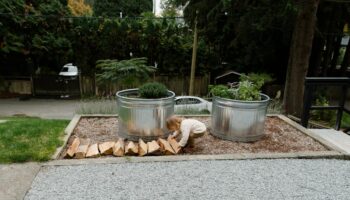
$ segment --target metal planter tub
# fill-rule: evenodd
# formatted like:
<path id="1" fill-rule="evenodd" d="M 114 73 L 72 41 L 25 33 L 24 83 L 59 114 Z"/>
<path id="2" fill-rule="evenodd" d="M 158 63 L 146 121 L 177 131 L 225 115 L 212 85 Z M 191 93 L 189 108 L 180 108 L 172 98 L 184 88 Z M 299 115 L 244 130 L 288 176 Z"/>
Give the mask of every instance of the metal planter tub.
<path id="1" fill-rule="evenodd" d="M 244 101 L 228 99 L 223 98 L 214 96 L 213 100 L 212 111 L 212 131 L 213 135 L 226 140 L 236 141 L 243 142 L 252 142 L 258 140 L 264 136 L 264 126 L 266 115 L 267 109 L 270 99 L 267 95 L 261 93 L 261 101 Z"/>
<path id="2" fill-rule="evenodd" d="M 174 103 L 175 93 L 171 91 L 168 91 L 168 97 L 164 98 L 154 99 L 149 99 L 137 98 L 138 93 L 138 89 L 129 89 L 120 91 L 116 93 L 117 98 L 119 121 L 118 125 L 119 127 L 118 133 L 120 137 L 127 138 L 125 139 L 136 141 L 140 138 L 146 141 L 150 141 L 159 137 L 165 137 L 169 135 L 169 132 L 166 127 L 166 119 L 171 116 L 174 112 Z"/>

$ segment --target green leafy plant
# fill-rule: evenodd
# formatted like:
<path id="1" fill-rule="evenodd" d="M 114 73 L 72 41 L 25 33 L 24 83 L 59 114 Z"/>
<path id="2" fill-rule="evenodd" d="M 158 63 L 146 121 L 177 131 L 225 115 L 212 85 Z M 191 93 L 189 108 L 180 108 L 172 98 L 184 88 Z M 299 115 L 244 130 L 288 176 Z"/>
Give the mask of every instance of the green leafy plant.
<path id="1" fill-rule="evenodd" d="M 330 125 L 334 124 L 336 120 L 336 111 L 334 110 L 313 110 L 309 113 L 311 114 L 311 118 L 315 119 L 314 120 L 327 122 Z M 318 94 L 316 99 L 314 103 L 317 106 L 329 106 L 329 101 L 326 96 L 323 96 L 322 94 Z"/>
<path id="2" fill-rule="evenodd" d="M 212 95 L 224 98 L 239 100 L 248 101 L 252 101 L 261 100 L 260 90 L 263 85 L 266 81 L 272 81 L 273 79 L 267 74 L 250 74 L 247 76 L 248 75 L 243 75 L 240 80 L 240 82 L 235 84 L 230 87 L 222 85 L 217 85 L 215 86 L 211 85 L 209 86 L 209 90 Z"/>
<path id="3" fill-rule="evenodd" d="M 160 98 L 167 97 L 168 91 L 168 90 L 165 85 L 162 84 L 157 82 L 153 82 L 151 83 L 147 83 L 143 85 L 139 88 L 139 93 L 140 97 L 145 98 Z"/>
<path id="4" fill-rule="evenodd" d="M 120 60 L 122 61 L 115 60 L 98 60 L 96 63 L 96 68 L 100 71 L 96 75 L 97 82 L 101 85 L 105 84 L 118 83 L 130 86 L 134 84 L 138 84 L 147 81 L 150 77 L 151 73 L 155 72 L 155 68 L 151 66 L 146 66 L 147 59 L 143 57 L 141 58 L 135 58 L 127 60 Z"/>
<path id="5" fill-rule="evenodd" d="M 258 87 L 261 88 L 265 83 L 270 82 L 274 80 L 269 74 L 265 73 L 250 73 L 247 75 L 243 74 L 240 78 L 240 81 L 249 81 L 253 83 Z"/>

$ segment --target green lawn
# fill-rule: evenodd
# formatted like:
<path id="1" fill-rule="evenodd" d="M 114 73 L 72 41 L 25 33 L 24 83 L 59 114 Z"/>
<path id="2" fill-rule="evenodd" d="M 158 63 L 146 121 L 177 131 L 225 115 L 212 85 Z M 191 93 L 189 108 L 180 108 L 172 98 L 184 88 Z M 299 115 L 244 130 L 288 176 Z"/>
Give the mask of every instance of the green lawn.
<path id="1" fill-rule="evenodd" d="M 8 121 L 4 123 L 0 123 L 0 163 L 24 162 L 27 161 L 45 161 L 50 159 L 57 147 L 63 143 L 61 139 L 64 133 L 64 129 L 70 121 L 64 120 L 50 120 L 37 118 L 21 117 L 12 117 L 10 118 L 1 118 Z"/>

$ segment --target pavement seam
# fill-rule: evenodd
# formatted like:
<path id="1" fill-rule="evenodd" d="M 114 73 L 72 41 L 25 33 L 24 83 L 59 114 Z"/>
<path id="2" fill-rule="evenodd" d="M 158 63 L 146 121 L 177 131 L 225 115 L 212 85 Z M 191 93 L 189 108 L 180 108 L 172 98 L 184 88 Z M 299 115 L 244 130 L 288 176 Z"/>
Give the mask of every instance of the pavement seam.
<path id="1" fill-rule="evenodd" d="M 30 184 L 30 186 L 26 191 L 22 199 L 24 200 L 24 199 L 27 195 L 28 193 L 32 188 L 33 183 L 37 176 L 41 170 L 42 169 L 45 167 L 40 163 L 36 163 L 40 166 L 39 168 L 36 172 L 35 175 Z"/>

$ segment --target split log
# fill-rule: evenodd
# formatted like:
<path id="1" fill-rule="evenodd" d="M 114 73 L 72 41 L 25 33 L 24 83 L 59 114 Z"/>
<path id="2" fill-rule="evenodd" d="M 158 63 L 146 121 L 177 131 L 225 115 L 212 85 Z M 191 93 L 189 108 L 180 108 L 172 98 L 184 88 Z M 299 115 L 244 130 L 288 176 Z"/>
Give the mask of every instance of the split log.
<path id="1" fill-rule="evenodd" d="M 176 154 L 177 154 L 181 151 L 181 147 L 178 143 L 175 138 L 174 138 L 169 135 L 168 139 L 167 140 L 171 146 L 175 153 Z"/>
<path id="2" fill-rule="evenodd" d="M 80 144 L 80 140 L 77 136 L 73 141 L 71 145 L 69 147 L 66 153 L 65 157 L 71 158 L 74 157 L 74 156 L 78 149 Z"/>
<path id="3" fill-rule="evenodd" d="M 76 153 L 75 154 L 75 158 L 80 159 L 85 158 L 86 154 L 88 150 L 88 148 L 90 144 L 90 139 L 84 139 L 86 140 L 82 140 L 81 139 L 80 144 Z"/>
<path id="4" fill-rule="evenodd" d="M 169 142 L 161 138 L 159 138 L 158 141 L 159 146 L 161 147 L 161 151 L 166 155 L 172 155 L 176 154 L 175 152 L 169 143 Z"/>
<path id="5" fill-rule="evenodd" d="M 139 143 L 138 146 L 139 144 L 138 150 L 139 148 L 139 156 L 143 156 L 147 154 L 147 148 L 148 150 L 147 145 L 142 139 L 139 139 Z"/>
<path id="6" fill-rule="evenodd" d="M 113 142 L 109 141 L 111 142 L 106 142 L 99 144 L 99 150 L 102 155 L 112 155 L 113 153 L 113 147 L 115 144 L 115 142 Z"/>
<path id="7" fill-rule="evenodd" d="M 113 154 L 114 156 L 118 156 L 119 157 L 124 156 L 124 149 L 125 151 L 124 143 L 124 139 L 120 138 L 115 144 L 113 147 Z"/>
<path id="8" fill-rule="evenodd" d="M 148 154 L 157 155 L 161 154 L 161 150 L 159 144 L 154 140 L 150 142 L 147 142 Z"/>
<path id="9" fill-rule="evenodd" d="M 138 148 L 137 144 L 136 146 L 134 142 L 130 141 L 126 147 L 125 150 L 125 154 L 128 155 L 137 155 L 138 153 Z"/>
<path id="10" fill-rule="evenodd" d="M 96 143 L 94 144 L 89 146 L 88 150 L 86 154 L 86 158 L 95 158 L 100 156 L 100 154 L 98 148 L 98 144 Z"/>

